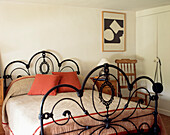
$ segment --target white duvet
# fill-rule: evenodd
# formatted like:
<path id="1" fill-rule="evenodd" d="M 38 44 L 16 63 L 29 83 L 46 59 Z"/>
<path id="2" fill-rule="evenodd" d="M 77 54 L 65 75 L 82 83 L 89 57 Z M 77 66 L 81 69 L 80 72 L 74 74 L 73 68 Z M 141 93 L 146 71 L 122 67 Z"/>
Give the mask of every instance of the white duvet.
<path id="1" fill-rule="evenodd" d="M 6 135 L 10 134 L 15 135 L 30 135 L 35 134 L 35 135 L 40 133 L 40 121 L 38 118 L 40 111 L 40 106 L 43 95 L 27 95 L 28 92 L 35 77 L 31 77 L 25 78 L 26 77 L 18 79 L 18 80 L 13 82 L 11 86 L 9 87 L 9 91 L 3 104 L 3 110 L 2 114 L 3 126 L 5 130 Z M 70 110 L 73 116 L 77 116 L 84 115 L 83 111 L 80 108 L 76 103 L 70 100 L 65 100 L 67 101 L 61 102 L 59 103 L 54 110 L 54 119 L 56 120 L 64 118 L 61 114 L 66 110 Z M 45 103 L 44 112 L 48 111 L 49 112 L 51 111 L 52 107 L 56 102 L 62 98 L 72 98 L 78 102 L 80 101 L 79 97 L 78 97 L 76 92 L 69 92 L 67 93 L 59 93 L 55 96 L 48 96 L 48 97 Z M 82 99 L 84 107 L 90 113 L 96 113 L 93 106 L 92 101 L 92 90 L 86 90 L 88 89 L 84 90 L 84 94 Z M 94 91 L 95 99 L 94 97 L 96 107 L 99 112 L 104 111 L 106 111 L 106 108 L 100 100 L 99 97 L 99 93 L 96 91 Z M 114 100 L 111 106 L 110 105 L 110 110 L 115 110 L 119 101 L 119 97 L 114 97 Z M 125 100 L 121 99 L 121 104 L 119 107 L 119 109 L 124 107 L 127 102 L 127 100 Z M 105 100 L 109 100 L 110 99 L 110 95 L 104 94 L 102 95 Z M 132 108 L 136 106 L 136 103 L 131 102 L 128 108 Z M 50 120 L 45 120 L 44 123 L 47 123 L 52 121 L 52 119 L 48 119 Z"/>
<path id="2" fill-rule="evenodd" d="M 9 126 L 14 135 L 22 135 L 26 135 L 39 134 L 40 121 L 38 118 L 40 110 L 40 104 L 43 96 L 37 96 L 24 95 L 20 96 L 17 96 L 9 99 L 6 105 L 6 108 Z M 84 115 L 83 111 L 80 109 L 78 105 L 71 101 L 65 101 L 67 102 L 62 102 L 56 107 L 55 112 L 54 114 L 56 119 L 60 119 L 63 118 L 62 113 L 66 110 L 70 110 L 74 116 Z M 45 108 L 45 110 L 51 110 L 52 107 L 57 100 L 68 97 L 73 98 L 79 102 L 79 98 L 75 92 L 70 92 L 72 93 L 60 93 L 56 96 L 49 96 L 47 100 L 48 105 L 48 107 L 46 103 Z M 95 112 L 92 106 L 91 98 L 92 92 L 91 90 L 86 90 L 84 93 L 83 100 L 84 105 L 85 103 L 85 109 L 86 107 L 90 114 Z M 96 97 L 95 100 L 97 104 L 96 105 L 99 111 L 106 111 L 105 107 L 103 105 L 100 101 L 98 97 Z M 117 105 L 119 98 L 115 97 L 114 104 L 115 102 L 115 106 L 111 106 L 113 107 L 110 109 L 115 109 Z M 120 108 L 123 108 L 125 104 L 127 102 L 124 102 L 124 104 L 121 104 Z M 131 103 L 131 107 L 134 107 L 135 103 L 132 105 Z M 53 120 L 49 120 L 44 122 L 45 123 Z M 95 91 L 96 95 L 97 94 L 99 93 Z M 107 96 L 109 95 L 104 95 Z"/>

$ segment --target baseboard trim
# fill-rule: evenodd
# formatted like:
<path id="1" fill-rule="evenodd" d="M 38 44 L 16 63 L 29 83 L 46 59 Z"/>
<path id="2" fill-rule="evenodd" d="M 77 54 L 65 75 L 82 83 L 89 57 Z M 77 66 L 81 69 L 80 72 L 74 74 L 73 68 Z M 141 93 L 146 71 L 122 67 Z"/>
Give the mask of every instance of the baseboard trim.
<path id="1" fill-rule="evenodd" d="M 162 114 L 167 115 L 165 116 L 170 116 L 170 111 L 169 110 L 161 109 L 163 108 L 158 108 L 159 113 Z"/>

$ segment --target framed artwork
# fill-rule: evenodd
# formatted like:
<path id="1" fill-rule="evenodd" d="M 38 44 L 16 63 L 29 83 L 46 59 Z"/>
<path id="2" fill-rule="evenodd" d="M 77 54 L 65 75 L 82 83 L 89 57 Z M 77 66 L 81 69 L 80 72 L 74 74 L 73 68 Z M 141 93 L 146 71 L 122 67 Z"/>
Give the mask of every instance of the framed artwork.
<path id="1" fill-rule="evenodd" d="M 106 11 L 102 11 L 102 51 L 105 52 L 122 52 L 126 50 L 126 18 L 126 14 L 124 13 L 112 12 Z"/>

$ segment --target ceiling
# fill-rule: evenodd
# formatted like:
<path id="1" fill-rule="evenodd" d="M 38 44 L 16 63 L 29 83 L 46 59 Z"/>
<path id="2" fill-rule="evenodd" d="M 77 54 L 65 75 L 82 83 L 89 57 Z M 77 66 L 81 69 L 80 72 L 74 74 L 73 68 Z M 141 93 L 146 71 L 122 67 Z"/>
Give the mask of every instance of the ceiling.
<path id="1" fill-rule="evenodd" d="M 53 4 L 69 6 L 87 7 L 92 8 L 98 8 L 107 9 L 116 10 L 133 11 L 137 11 L 146 9 L 161 6 L 170 5 L 170 0 L 0 0 L 0 2 L 6 2 L 29 3 L 38 3 L 49 4 Z"/>

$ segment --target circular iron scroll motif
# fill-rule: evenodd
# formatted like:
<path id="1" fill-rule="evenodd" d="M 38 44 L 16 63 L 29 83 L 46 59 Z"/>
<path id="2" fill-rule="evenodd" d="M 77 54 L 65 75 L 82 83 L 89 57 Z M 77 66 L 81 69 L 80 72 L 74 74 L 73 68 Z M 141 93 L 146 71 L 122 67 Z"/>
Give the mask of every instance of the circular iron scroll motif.
<path id="1" fill-rule="evenodd" d="M 101 101 L 104 105 L 108 107 L 112 102 L 114 98 L 114 93 L 115 89 L 113 85 L 108 81 L 106 82 L 104 82 L 100 87 L 99 93 L 99 97 Z M 111 93 L 111 98 L 107 101 L 103 98 L 102 93 L 104 92 L 102 92 L 105 86 L 106 87 L 107 86 L 110 87 Z"/>
<path id="2" fill-rule="evenodd" d="M 43 61 L 40 65 L 40 72 L 43 74 L 47 74 L 48 73 L 50 68 L 49 64 L 45 61 Z M 46 68 L 47 66 L 46 71 L 43 71 L 43 67 L 45 64 Z"/>

